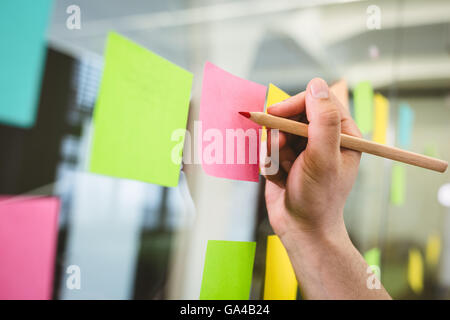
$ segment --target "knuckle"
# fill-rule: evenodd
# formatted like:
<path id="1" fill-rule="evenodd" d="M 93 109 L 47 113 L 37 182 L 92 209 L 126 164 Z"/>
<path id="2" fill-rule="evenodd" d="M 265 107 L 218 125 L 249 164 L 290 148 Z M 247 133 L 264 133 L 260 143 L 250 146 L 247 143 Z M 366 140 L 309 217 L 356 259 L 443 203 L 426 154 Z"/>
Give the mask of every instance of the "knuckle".
<path id="1" fill-rule="evenodd" d="M 327 126 L 335 126 L 339 125 L 341 120 L 340 113 L 338 109 L 333 107 L 334 108 L 328 108 L 320 112 L 318 118 L 321 124 Z"/>

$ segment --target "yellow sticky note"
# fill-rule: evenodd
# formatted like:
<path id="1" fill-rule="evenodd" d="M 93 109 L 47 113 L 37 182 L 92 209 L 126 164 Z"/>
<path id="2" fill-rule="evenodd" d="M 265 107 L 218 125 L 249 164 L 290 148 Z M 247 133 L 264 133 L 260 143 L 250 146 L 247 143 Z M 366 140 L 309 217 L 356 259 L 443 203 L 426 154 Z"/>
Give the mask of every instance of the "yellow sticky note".
<path id="1" fill-rule="evenodd" d="M 378 93 L 374 97 L 374 122 L 373 141 L 382 144 L 386 144 L 387 131 L 389 118 L 389 103 L 388 99 Z"/>
<path id="2" fill-rule="evenodd" d="M 286 251 L 278 236 L 272 235 L 268 236 L 267 243 L 266 268 L 264 291 L 264 300 L 295 300 L 297 295 L 297 286 L 298 288 L 296 277 L 292 266 Z"/>
<path id="3" fill-rule="evenodd" d="M 272 84 L 269 84 L 267 93 L 265 114 L 266 112 L 267 114 L 267 109 L 271 106 L 277 103 L 281 102 L 290 97 L 290 95 L 289 95 L 279 88 Z M 265 126 L 264 126 L 262 130 L 261 141 L 264 142 L 267 140 L 267 132 Z"/>
<path id="4" fill-rule="evenodd" d="M 423 259 L 421 254 L 419 250 L 415 248 L 409 250 L 409 257 L 407 274 L 408 282 L 410 287 L 414 293 L 419 294 L 423 291 L 423 282 L 424 274 Z"/>
<path id="5" fill-rule="evenodd" d="M 282 90 L 272 84 L 269 84 L 267 96 L 266 107 L 268 108 L 273 105 L 277 103 L 281 102 L 289 98 L 290 96 Z"/>
<path id="6" fill-rule="evenodd" d="M 434 234 L 428 237 L 426 249 L 426 257 L 425 255 L 427 265 L 434 267 L 438 264 L 441 251 L 441 240 L 439 236 L 440 235 Z"/>

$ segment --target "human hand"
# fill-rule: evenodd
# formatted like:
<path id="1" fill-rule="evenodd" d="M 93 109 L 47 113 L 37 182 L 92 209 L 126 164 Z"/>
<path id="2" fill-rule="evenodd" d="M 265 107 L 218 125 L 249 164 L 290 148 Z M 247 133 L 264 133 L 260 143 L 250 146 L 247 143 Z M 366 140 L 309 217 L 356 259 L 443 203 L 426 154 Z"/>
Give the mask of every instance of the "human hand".
<path id="1" fill-rule="evenodd" d="M 324 80 L 315 77 L 308 85 L 306 91 L 268 108 L 268 113 L 276 116 L 299 120 L 306 117 L 309 122 L 308 139 L 281 132 L 279 134 L 279 160 L 280 168 L 277 174 L 266 176 L 267 180 L 265 194 L 270 223 L 272 227 L 282 240 L 290 235 L 301 233 L 316 234 L 332 233 L 336 230 L 345 230 L 343 219 L 343 209 L 348 195 L 356 179 L 361 153 L 354 151 L 340 148 L 340 132 L 361 137 L 361 133 L 352 119 L 348 108 L 342 104 L 328 87 Z M 270 140 L 271 135 L 269 130 L 268 149 L 270 150 Z"/>

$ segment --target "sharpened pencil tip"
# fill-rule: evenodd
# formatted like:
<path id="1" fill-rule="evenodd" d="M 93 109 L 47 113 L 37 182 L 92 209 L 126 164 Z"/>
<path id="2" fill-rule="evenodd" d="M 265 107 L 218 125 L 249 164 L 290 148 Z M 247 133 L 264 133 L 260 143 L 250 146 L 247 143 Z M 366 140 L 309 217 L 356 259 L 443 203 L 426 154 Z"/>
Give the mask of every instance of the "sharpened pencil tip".
<path id="1" fill-rule="evenodd" d="M 239 114 L 247 118 L 251 118 L 249 117 L 251 116 L 249 112 L 239 112 Z"/>

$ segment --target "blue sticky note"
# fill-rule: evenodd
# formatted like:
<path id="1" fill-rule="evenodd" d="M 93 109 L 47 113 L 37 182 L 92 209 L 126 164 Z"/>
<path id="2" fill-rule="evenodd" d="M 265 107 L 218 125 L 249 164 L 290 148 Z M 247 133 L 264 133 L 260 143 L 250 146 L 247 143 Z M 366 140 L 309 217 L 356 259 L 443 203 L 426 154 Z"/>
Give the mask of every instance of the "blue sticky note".
<path id="1" fill-rule="evenodd" d="M 414 120 L 414 112 L 408 104 L 404 102 L 400 104 L 398 114 L 398 118 L 397 145 L 401 148 L 409 149 L 411 147 L 412 135 Z"/>
<path id="2" fill-rule="evenodd" d="M 0 122 L 10 125 L 27 128 L 34 124 L 39 99 L 40 87 L 46 51 L 45 35 L 53 0 L 2 0 L 0 7 L 0 39 L 1 43 L 0 58 Z"/>

